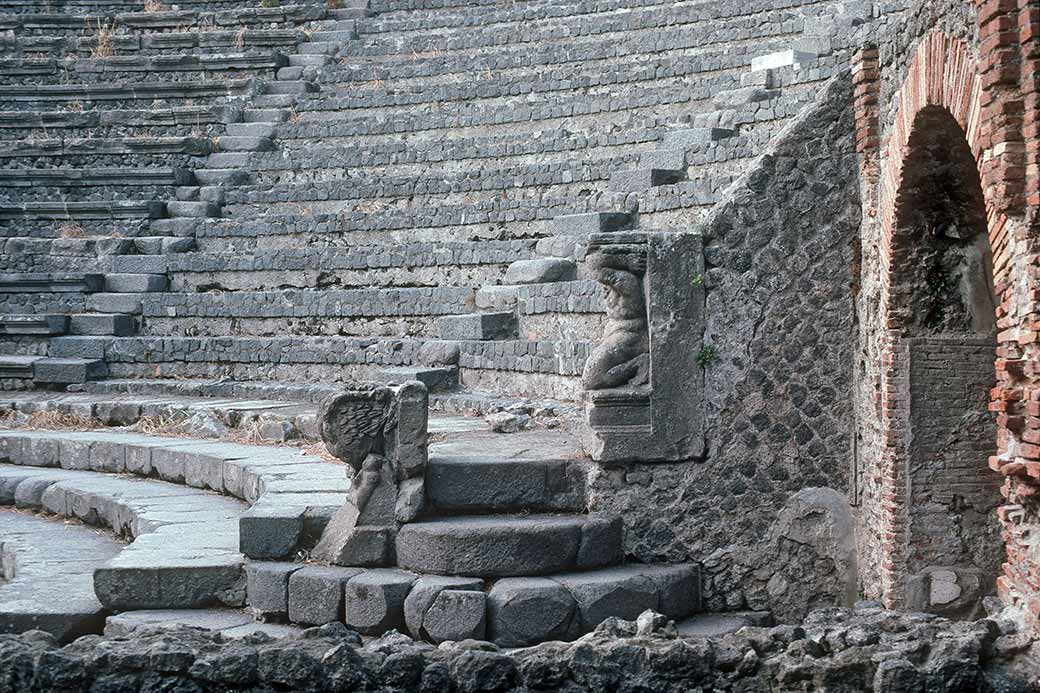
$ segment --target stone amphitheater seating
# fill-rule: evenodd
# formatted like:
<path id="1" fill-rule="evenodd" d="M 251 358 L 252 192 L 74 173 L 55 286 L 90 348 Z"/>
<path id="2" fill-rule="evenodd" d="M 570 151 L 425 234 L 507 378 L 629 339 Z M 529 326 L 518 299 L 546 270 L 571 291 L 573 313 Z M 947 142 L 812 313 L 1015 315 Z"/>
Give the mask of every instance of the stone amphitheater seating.
<path id="1" fill-rule="evenodd" d="M 314 403 L 344 382 L 420 380 L 430 388 L 433 407 L 430 489 L 435 515 L 403 527 L 396 544 L 398 569 L 327 568 L 293 561 L 313 543 L 350 485 L 342 467 L 294 449 L 112 431 L 0 431 L 0 502 L 108 527 L 131 541 L 76 544 L 94 581 L 67 618 L 38 621 L 61 638 L 87 629 L 106 610 L 129 610 L 109 621 L 117 632 L 178 618 L 165 612 L 135 617 L 133 611 L 248 605 L 259 616 L 308 625 L 340 619 L 366 635 L 395 627 L 434 641 L 485 636 L 507 646 L 575 637 L 610 616 L 633 618 L 648 607 L 680 619 L 699 609 L 699 566 L 625 565 L 621 519 L 586 513 L 580 450 L 567 433 L 536 431 L 494 440 L 482 421 L 447 414 L 480 414 L 510 398 L 540 399 L 565 419 L 580 398 L 580 371 L 604 323 L 603 297 L 581 262 L 590 234 L 629 229 L 694 228 L 730 184 L 847 60 L 847 46 L 813 31 L 818 21 L 860 21 L 859 4 L 835 0 L 695 0 L 532 0 L 518 3 L 409 0 L 258 6 L 238 0 L 190 0 L 160 12 L 130 0 L 0 0 L 0 190 L 0 383 L 10 392 L 0 408 L 15 418 L 47 411 L 89 419 L 91 427 L 132 426 L 150 417 L 190 420 L 196 435 L 219 437 L 250 430 L 265 443 L 318 440 Z M 24 629 L 25 620 L 4 607 L 23 587 L 17 578 L 0 586 L 0 630 Z M 0 513 L 0 533 L 46 533 L 54 523 Z M 240 613 L 220 627 L 241 627 Z"/>

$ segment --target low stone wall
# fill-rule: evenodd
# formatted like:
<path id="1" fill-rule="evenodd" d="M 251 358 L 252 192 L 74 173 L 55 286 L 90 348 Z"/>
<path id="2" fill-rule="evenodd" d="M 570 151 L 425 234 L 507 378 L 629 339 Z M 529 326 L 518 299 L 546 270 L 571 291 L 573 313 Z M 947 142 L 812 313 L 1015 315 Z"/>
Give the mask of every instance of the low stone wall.
<path id="1" fill-rule="evenodd" d="M 449 693 L 563 691 L 571 693 L 607 691 L 686 692 L 696 690 L 770 691 L 1000 691 L 1008 693 L 1036 691 L 1037 672 L 1025 668 L 1036 661 L 1039 647 L 1024 636 L 1005 631 L 997 621 L 951 622 L 920 614 L 896 614 L 864 602 L 857 610 L 831 609 L 815 611 L 803 625 L 745 629 L 720 637 L 679 637 L 663 617 L 646 611 L 636 623 L 612 620 L 576 643 L 552 643 L 507 653 L 488 643 L 467 641 L 434 647 L 394 633 L 362 645 L 360 636 L 339 624 L 304 631 L 298 638 L 278 639 L 260 633 L 231 641 L 194 629 L 138 631 L 127 637 L 86 636 L 63 648 L 38 630 L 19 636 L 0 636 L 0 692 L 134 690 L 341 691 Z"/>

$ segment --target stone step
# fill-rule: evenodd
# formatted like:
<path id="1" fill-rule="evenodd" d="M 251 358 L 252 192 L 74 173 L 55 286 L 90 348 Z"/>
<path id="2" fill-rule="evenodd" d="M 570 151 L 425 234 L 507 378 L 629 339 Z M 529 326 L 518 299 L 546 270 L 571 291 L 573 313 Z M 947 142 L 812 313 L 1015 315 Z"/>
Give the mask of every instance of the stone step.
<path id="1" fill-rule="evenodd" d="M 285 108 L 292 109 L 299 99 L 300 94 L 295 92 L 287 93 L 280 93 L 272 91 L 266 93 L 255 97 L 250 102 L 253 107 L 261 109 L 278 108 Z M 277 81 L 271 84 L 279 84 Z"/>
<path id="2" fill-rule="evenodd" d="M 228 125 L 225 130 L 226 136 L 243 137 L 270 138 L 274 136 L 277 129 L 277 125 L 273 123 L 255 122 L 245 122 L 241 123 L 233 123 Z"/>
<path id="3" fill-rule="evenodd" d="M 430 392 L 440 392 L 455 389 L 458 385 L 458 369 L 454 367 L 432 367 L 415 366 L 411 367 L 396 367 L 380 369 L 376 375 L 377 382 L 389 384 L 398 384 L 415 380 L 423 383 Z"/>
<path id="4" fill-rule="evenodd" d="M 267 94 L 274 95 L 293 95 L 317 92 L 320 89 L 313 83 L 301 80 L 281 80 L 267 83 Z"/>
<path id="5" fill-rule="evenodd" d="M 233 518 L 235 525 L 234 548 L 249 557 L 260 559 L 284 558 L 304 547 L 308 536 L 318 536 L 332 514 L 344 504 L 350 484 L 345 467 L 313 455 L 306 455 L 295 449 L 255 446 L 186 438 L 161 437 L 103 431 L 82 433 L 14 430 L 0 432 L 0 460 L 8 464 L 155 477 L 171 484 L 218 492 L 247 502 Z M 134 403 L 112 404 L 102 413 L 112 421 L 135 421 Z"/>
<path id="6" fill-rule="evenodd" d="M 301 636 L 302 628 L 292 625 L 258 622 L 249 610 L 225 609 L 183 609 L 137 610 L 109 616 L 105 619 L 103 632 L 106 637 L 126 637 L 141 633 L 168 630 L 181 631 L 186 628 L 218 633 L 222 639 L 229 641 L 254 637 L 258 635 L 274 638 L 295 638 Z"/>
<path id="7" fill-rule="evenodd" d="M 106 611 L 94 593 L 93 572 L 118 555 L 123 547 L 118 541 L 91 528 L 39 517 L 11 510 L 0 510 L 0 562 L 4 567 L 4 580 L 0 582 L 0 633 L 20 633 L 30 630 L 43 630 L 65 643 L 83 635 L 102 633 Z"/>
<path id="8" fill-rule="evenodd" d="M 181 201 L 170 201 L 166 203 L 167 212 L 171 217 L 194 218 L 212 218 L 220 216 L 220 210 L 219 206 L 211 202 L 193 201 Z"/>
<path id="9" fill-rule="evenodd" d="M 93 588 L 98 599 L 107 609 L 192 608 L 223 604 L 240 607 L 245 597 L 241 583 L 244 558 L 237 552 L 238 538 L 237 518 L 246 507 L 241 501 L 158 481 L 125 478 L 85 471 L 6 466 L 0 466 L 0 504 L 14 505 L 106 527 L 134 541 L 93 573 Z"/>
<path id="10" fill-rule="evenodd" d="M 157 99 L 198 99 L 208 97 L 222 97 L 246 95 L 252 87 L 252 79 L 202 80 L 190 82 L 172 82 L 154 81 L 150 82 L 78 84 L 48 84 L 29 86 L 0 85 L 0 104 L 21 103 L 50 103 L 74 100 L 91 101 L 151 101 Z"/>
<path id="11" fill-rule="evenodd" d="M 93 293 L 103 290 L 104 276 L 100 274 L 23 273 L 9 274 L 11 273 L 0 274 L 0 293 Z"/>
<path id="12" fill-rule="evenodd" d="M 518 335 L 516 314 L 511 311 L 445 316 L 437 318 L 436 324 L 440 338 L 447 340 L 479 340 L 516 339 Z"/>
<path id="13" fill-rule="evenodd" d="M 274 143 L 269 137 L 263 136 L 223 136 L 218 139 L 218 146 L 221 151 L 238 152 L 246 152 L 269 151 L 274 149 Z"/>
<path id="14" fill-rule="evenodd" d="M 68 316 L 69 324 L 69 334 L 84 336 L 109 336 L 124 337 L 133 335 L 136 331 L 135 321 L 132 316 L 123 314 L 85 313 L 83 314 L 72 314 Z"/>
<path id="15" fill-rule="evenodd" d="M 233 123 L 240 117 L 241 106 L 213 105 L 172 106 L 158 111 L 149 109 L 92 110 L 80 111 L 53 110 L 0 111 L 0 130 L 45 128 L 49 131 L 65 129 L 93 129 L 112 126 L 163 128 L 180 126 L 199 127 L 206 125 Z"/>
<path id="16" fill-rule="evenodd" d="M 315 32 L 310 35 L 309 40 L 313 42 L 340 43 L 351 41 L 357 38 L 356 31 L 352 30 L 319 31 Z"/>
<path id="17" fill-rule="evenodd" d="M 552 221 L 552 231 L 559 235 L 585 235 L 631 229 L 635 227 L 636 223 L 634 215 L 626 212 L 591 212 L 593 213 L 566 215 L 555 217 Z"/>
<path id="18" fill-rule="evenodd" d="M 0 205 L 0 220 L 78 220 L 143 219 L 156 219 L 163 216 L 166 206 L 165 202 L 154 200 L 143 201 L 129 200 L 116 201 L 37 202 L 25 202 L 16 204 Z"/>
<path id="19" fill-rule="evenodd" d="M 328 55 L 320 54 L 307 54 L 289 55 L 289 62 L 290 66 L 308 67 L 320 67 L 331 63 L 332 59 Z"/>
<path id="20" fill-rule="evenodd" d="M 276 123 L 286 121 L 291 115 L 291 110 L 284 108 L 250 108 L 243 111 L 243 119 L 247 122 L 267 122 Z"/>
<path id="21" fill-rule="evenodd" d="M 18 314 L 0 315 L 0 334 L 13 335 L 28 335 L 51 336 L 65 334 L 69 327 L 69 319 L 67 315 L 45 314 L 36 315 Z"/>
<path id="22" fill-rule="evenodd" d="M 471 639 L 492 641 L 502 647 L 522 647 L 554 640 L 571 641 L 611 617 L 633 620 L 649 608 L 678 621 L 700 611 L 700 568 L 697 564 L 639 565 L 541 577 L 516 577 L 499 580 L 489 587 L 481 579 L 424 575 L 398 569 L 331 568 L 300 563 L 252 562 L 247 568 L 247 599 L 253 612 L 262 618 L 310 625 L 342 622 L 360 634 L 378 636 L 392 628 L 435 643 Z"/>
<path id="23" fill-rule="evenodd" d="M 154 186 L 173 186 L 192 184 L 193 178 L 190 170 L 185 168 L 83 168 L 61 167 L 52 169 L 30 168 L 0 169 L 0 185 L 13 188 L 41 186 L 56 187 Z"/>
<path id="24" fill-rule="evenodd" d="M 215 169 L 195 169 L 194 174 L 199 183 L 203 185 L 219 185 L 234 186 L 247 184 L 249 181 L 249 172 L 240 169 L 232 168 L 223 169 L 217 168 Z M 270 123 L 262 122 L 256 123 L 245 123 L 242 125 L 247 125 L 252 124 L 266 126 Z"/>
<path id="25" fill-rule="evenodd" d="M 298 53 L 306 55 L 334 55 L 339 49 L 341 45 L 337 42 L 326 42 L 308 41 L 297 46 Z"/>
<path id="26" fill-rule="evenodd" d="M 163 292 L 167 290 L 168 281 L 164 274 L 147 274 L 113 273 L 105 275 L 105 291 L 111 293 L 150 293 Z"/>
<path id="27" fill-rule="evenodd" d="M 492 452 L 498 442 L 490 437 L 486 440 L 479 438 L 462 446 L 448 443 L 438 446 L 437 453 L 430 458 L 426 486 L 429 499 L 438 510 L 474 513 L 537 512 L 579 512 L 584 508 L 587 467 L 584 461 L 571 459 L 531 459 L 530 453 L 517 458 L 508 458 Z"/>
<path id="28" fill-rule="evenodd" d="M 626 170 L 628 171 L 615 171 L 611 176 L 609 186 L 612 191 L 625 193 L 642 192 L 654 187 L 673 184 L 683 179 L 685 175 L 685 170 L 675 170 L 650 168 L 642 169 Z"/>
<path id="29" fill-rule="evenodd" d="M 574 570 L 587 570 L 617 564 L 623 556 L 621 519 L 617 517 L 580 515 L 569 516 L 543 515 L 520 516 L 490 515 L 439 519 L 403 525 L 396 537 L 397 565 L 406 569 L 428 574 L 491 577 L 535 576 Z"/>

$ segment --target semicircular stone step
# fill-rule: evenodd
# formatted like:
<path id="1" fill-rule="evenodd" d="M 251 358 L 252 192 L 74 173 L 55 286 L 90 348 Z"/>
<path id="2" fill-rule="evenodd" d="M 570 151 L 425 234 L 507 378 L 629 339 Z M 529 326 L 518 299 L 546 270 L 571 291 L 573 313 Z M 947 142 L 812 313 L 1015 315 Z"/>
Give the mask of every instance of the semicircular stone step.
<path id="1" fill-rule="evenodd" d="M 102 632 L 106 611 L 95 595 L 93 581 L 93 571 L 118 555 L 124 546 L 112 537 L 99 533 L 95 529 L 9 510 L 1 510 L 0 515 L 0 572 L 0 633 L 19 633 L 31 630 L 43 630 L 62 641 L 70 641 L 82 635 Z"/>
<path id="2" fill-rule="evenodd" d="M 606 515 L 540 515 L 518 516 L 489 515 L 469 517 L 453 517 L 404 525 L 398 533 L 396 543 L 398 566 L 426 574 L 490 577 L 531 576 L 602 567 L 618 563 L 622 557 L 622 525 L 619 517 Z"/>
<path id="3" fill-rule="evenodd" d="M 245 596 L 244 557 L 239 553 L 238 519 L 248 506 L 242 501 L 175 484 L 85 471 L 0 465 L 0 505 L 11 504 L 27 509 L 41 509 L 58 516 L 78 519 L 88 524 L 108 527 L 134 540 L 104 564 L 92 571 L 93 589 L 103 606 L 113 609 L 195 608 L 212 605 L 242 606 Z"/>

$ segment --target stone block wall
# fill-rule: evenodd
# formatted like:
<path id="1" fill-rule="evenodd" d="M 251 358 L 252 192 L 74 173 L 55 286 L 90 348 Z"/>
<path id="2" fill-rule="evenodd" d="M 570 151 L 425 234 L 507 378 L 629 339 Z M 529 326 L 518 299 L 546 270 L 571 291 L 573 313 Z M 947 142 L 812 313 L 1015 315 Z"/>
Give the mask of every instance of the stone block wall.
<path id="1" fill-rule="evenodd" d="M 780 620 L 796 619 L 811 605 L 839 603 L 855 596 L 855 558 L 847 553 L 854 543 L 851 509 L 845 497 L 849 486 L 853 440 L 851 389 L 856 314 L 850 289 L 856 272 L 855 233 L 860 223 L 851 77 L 840 74 L 729 191 L 705 224 L 706 291 L 704 371 L 707 453 L 704 459 L 679 464 L 637 465 L 605 469 L 593 484 L 594 507 L 621 511 L 626 518 L 629 551 L 645 561 L 702 559 L 705 569 L 704 601 L 708 609 L 772 609 Z"/>

